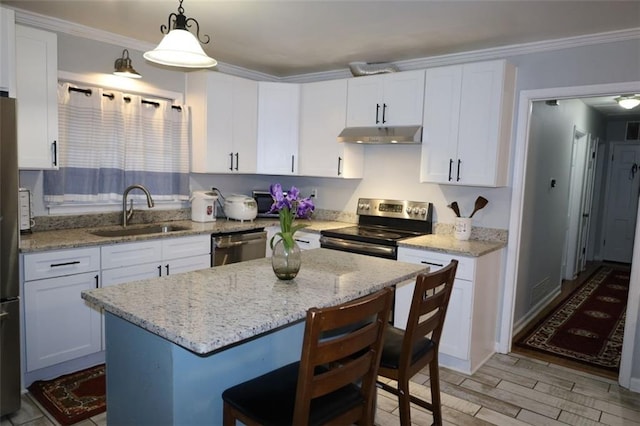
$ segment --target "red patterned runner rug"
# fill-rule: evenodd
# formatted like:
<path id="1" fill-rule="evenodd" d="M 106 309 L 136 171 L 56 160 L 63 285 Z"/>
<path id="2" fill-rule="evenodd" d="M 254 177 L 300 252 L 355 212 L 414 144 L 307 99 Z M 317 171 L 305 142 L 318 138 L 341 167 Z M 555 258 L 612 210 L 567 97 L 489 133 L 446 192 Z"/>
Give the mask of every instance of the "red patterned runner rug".
<path id="1" fill-rule="evenodd" d="M 59 377 L 55 379 L 46 381 L 37 381 L 31 384 L 28 389 L 35 398 L 61 425 L 68 426 L 89 418 L 105 411 L 106 405 L 105 364 L 97 366 Z"/>
<path id="2" fill-rule="evenodd" d="M 615 269 L 603 265 L 587 282 L 573 292 L 562 304 L 527 333 L 515 345 L 550 354 L 615 372 L 619 371 L 619 366 L 622 347 L 626 308 L 630 278 L 630 271 Z"/>

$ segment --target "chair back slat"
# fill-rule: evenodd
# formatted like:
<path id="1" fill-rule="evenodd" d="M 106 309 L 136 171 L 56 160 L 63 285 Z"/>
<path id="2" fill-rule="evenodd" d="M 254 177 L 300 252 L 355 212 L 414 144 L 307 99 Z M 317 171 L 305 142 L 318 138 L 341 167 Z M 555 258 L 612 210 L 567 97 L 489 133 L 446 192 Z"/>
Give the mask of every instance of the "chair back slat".
<path id="1" fill-rule="evenodd" d="M 380 362 L 383 338 L 393 299 L 392 289 L 386 288 L 373 294 L 339 306 L 326 308 L 313 308 L 308 311 L 303 342 L 302 354 L 299 369 L 293 425 L 305 425 L 308 421 L 312 399 L 351 384 L 360 384 L 359 388 L 364 404 L 353 409 L 365 414 L 364 422 L 372 424 L 374 415 L 375 383 Z M 337 329 L 344 330 L 340 334 L 327 338 L 327 333 Z"/>

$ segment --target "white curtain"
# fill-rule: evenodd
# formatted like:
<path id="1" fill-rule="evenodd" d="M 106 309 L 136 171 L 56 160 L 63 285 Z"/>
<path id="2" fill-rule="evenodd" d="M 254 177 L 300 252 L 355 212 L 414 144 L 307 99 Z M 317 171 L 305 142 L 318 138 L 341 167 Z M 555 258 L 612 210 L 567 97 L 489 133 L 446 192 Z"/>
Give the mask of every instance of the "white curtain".
<path id="1" fill-rule="evenodd" d="M 70 83 L 60 83 L 58 87 L 59 129 L 59 146 L 58 150 L 59 170 L 44 172 L 44 193 L 46 202 L 64 204 L 68 203 L 111 202 L 121 201 L 122 193 L 129 184 L 141 184 L 148 188 L 155 200 L 185 201 L 189 199 L 189 109 L 185 106 L 176 107 L 166 100 L 149 100 L 143 97 L 95 87 L 83 87 L 77 92 Z M 131 197 L 144 197 L 141 193 Z"/>

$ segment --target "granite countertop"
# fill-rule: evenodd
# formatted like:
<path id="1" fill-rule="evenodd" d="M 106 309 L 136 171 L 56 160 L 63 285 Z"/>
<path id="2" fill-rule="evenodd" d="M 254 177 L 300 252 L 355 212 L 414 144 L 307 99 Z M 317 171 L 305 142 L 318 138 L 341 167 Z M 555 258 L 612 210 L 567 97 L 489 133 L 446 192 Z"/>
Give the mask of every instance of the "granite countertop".
<path id="1" fill-rule="evenodd" d="M 21 235 L 20 242 L 20 251 L 23 253 L 120 243 L 203 234 L 211 234 L 242 231 L 279 225 L 277 218 L 259 218 L 253 221 L 238 221 L 219 219 L 213 222 L 201 223 L 188 220 L 168 221 L 162 223 L 186 227 L 187 229 L 173 232 L 115 237 L 103 237 L 94 235 L 90 232 L 97 230 L 121 229 L 121 225 L 98 227 L 66 229 L 35 232 Z M 471 239 L 467 241 L 454 240 L 453 234 L 445 232 L 422 236 L 400 241 L 399 246 L 477 257 L 502 248 L 506 246 L 506 242 L 502 239 L 491 240 L 481 239 Z M 309 225 L 301 231 L 319 233 L 323 230 L 354 225 L 353 223 L 331 220 L 311 220 L 299 221 Z M 149 225 L 148 224 L 130 225 L 131 228 Z"/>
<path id="2" fill-rule="evenodd" d="M 83 298 L 111 313 L 198 354 L 203 355 L 255 336 L 304 319 L 308 308 L 336 305 L 374 292 L 382 288 L 415 278 L 418 273 L 427 271 L 424 266 L 320 248 L 302 252 L 302 269 L 293 281 L 279 281 L 272 271 L 270 259 L 260 259 L 159 278 L 138 281 L 82 292 Z"/>
<path id="3" fill-rule="evenodd" d="M 398 243 L 399 247 L 403 247 L 421 249 L 426 249 L 439 252 L 475 257 L 479 257 L 496 250 L 498 250 L 506 246 L 506 241 L 468 240 L 464 241 L 455 239 L 452 234 L 431 234 L 403 240 Z"/>
<path id="4" fill-rule="evenodd" d="M 185 220 L 162 222 L 175 226 L 185 226 L 186 230 L 162 233 L 116 237 L 103 237 L 94 235 L 90 232 L 98 230 L 122 229 L 120 225 L 86 228 L 77 228 L 35 232 L 28 234 L 22 234 L 20 238 L 20 251 L 24 253 L 41 251 L 73 248 L 127 242 L 140 241 L 152 239 L 178 237 L 192 235 L 221 233 L 242 231 L 279 225 L 278 218 L 258 219 L 252 221 L 239 221 L 220 219 L 213 222 L 202 223 Z M 345 222 L 308 220 L 309 226 L 303 229 L 306 231 L 319 233 L 321 230 L 349 226 Z M 141 224 L 139 225 L 130 225 L 129 228 L 143 227 L 149 224 Z"/>

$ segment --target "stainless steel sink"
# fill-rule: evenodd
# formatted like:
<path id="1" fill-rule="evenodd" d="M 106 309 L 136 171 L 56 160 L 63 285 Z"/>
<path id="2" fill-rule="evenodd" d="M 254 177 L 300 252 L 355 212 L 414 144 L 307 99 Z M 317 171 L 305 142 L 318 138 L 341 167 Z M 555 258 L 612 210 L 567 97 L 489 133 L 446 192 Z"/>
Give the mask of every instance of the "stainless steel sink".
<path id="1" fill-rule="evenodd" d="M 180 231 L 189 230 L 190 226 L 182 226 L 166 224 L 152 224 L 154 225 L 131 226 L 114 229 L 101 229 L 88 232 L 95 236 L 106 237 L 118 237 L 142 235 L 168 233 Z"/>

